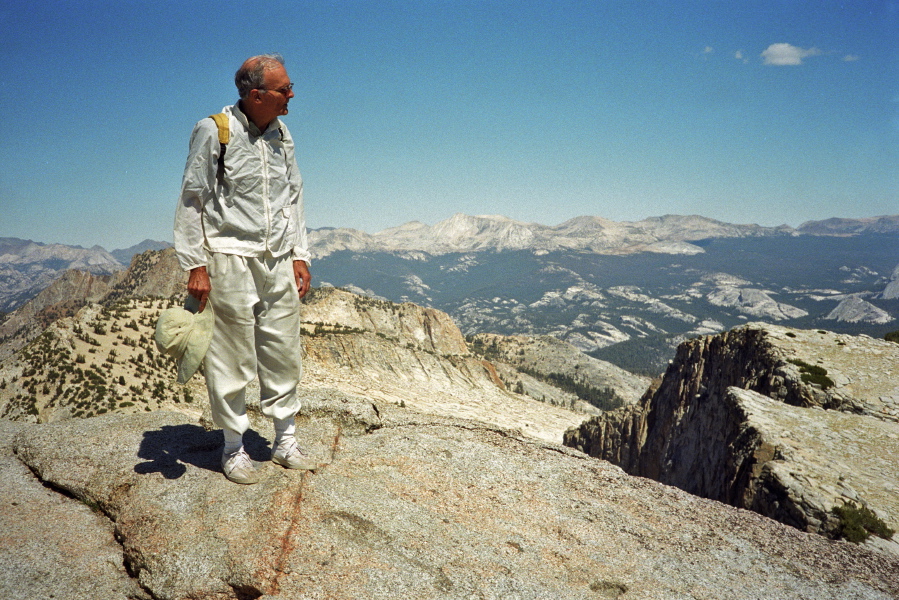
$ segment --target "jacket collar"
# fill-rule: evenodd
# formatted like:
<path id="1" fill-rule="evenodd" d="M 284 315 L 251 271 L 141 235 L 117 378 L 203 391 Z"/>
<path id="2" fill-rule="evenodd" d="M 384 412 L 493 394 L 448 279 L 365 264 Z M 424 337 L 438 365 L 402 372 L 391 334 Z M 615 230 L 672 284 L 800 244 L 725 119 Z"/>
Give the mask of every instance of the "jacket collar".
<path id="1" fill-rule="evenodd" d="M 238 102 L 233 105 L 222 110 L 230 113 L 244 128 L 252 136 L 256 137 L 276 132 L 280 133 L 282 125 L 281 121 L 277 118 L 273 119 L 264 132 L 260 131 L 258 127 L 247 118 L 246 114 L 242 111 Z"/>

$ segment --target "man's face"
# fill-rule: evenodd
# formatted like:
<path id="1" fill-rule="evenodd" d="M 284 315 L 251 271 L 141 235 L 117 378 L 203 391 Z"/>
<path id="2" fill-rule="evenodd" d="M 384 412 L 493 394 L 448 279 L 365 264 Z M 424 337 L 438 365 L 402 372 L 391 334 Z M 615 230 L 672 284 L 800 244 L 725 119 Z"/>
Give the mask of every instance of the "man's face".
<path id="1" fill-rule="evenodd" d="M 266 91 L 261 93 L 259 97 L 261 103 L 259 106 L 267 120 L 272 120 L 276 117 L 288 114 L 288 101 L 295 96 L 290 88 L 291 82 L 286 70 L 283 66 L 278 66 L 277 68 L 266 70 L 264 74 L 264 83 Z"/>

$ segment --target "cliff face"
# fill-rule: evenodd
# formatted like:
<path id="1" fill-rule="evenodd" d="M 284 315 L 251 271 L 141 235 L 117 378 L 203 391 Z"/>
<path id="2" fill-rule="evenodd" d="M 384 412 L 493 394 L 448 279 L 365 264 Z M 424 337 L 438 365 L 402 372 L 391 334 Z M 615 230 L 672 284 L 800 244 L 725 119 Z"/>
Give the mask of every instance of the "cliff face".
<path id="1" fill-rule="evenodd" d="M 864 337 L 843 336 L 821 331 L 801 331 L 765 324 L 752 324 L 721 334 L 683 342 L 659 386 L 648 391 L 638 404 L 599 416 L 566 433 L 565 444 L 617 464 L 632 474 L 648 477 L 698 495 L 756 511 L 804 530 L 834 535 L 841 523 L 830 509 L 851 502 L 870 507 L 895 529 L 899 527 L 899 502 L 891 491 L 899 486 L 896 458 L 899 454 L 899 389 L 890 375 L 899 363 L 899 345 Z"/>

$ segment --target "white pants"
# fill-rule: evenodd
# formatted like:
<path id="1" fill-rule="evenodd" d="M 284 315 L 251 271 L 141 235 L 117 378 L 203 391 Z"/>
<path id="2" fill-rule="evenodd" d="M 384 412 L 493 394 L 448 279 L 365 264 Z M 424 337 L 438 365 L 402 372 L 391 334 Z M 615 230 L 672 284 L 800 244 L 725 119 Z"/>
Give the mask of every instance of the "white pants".
<path id="1" fill-rule="evenodd" d="M 250 424 L 246 412 L 246 387 L 258 375 L 260 387 L 260 403 L 263 414 L 274 419 L 293 419 L 301 407 L 297 387 L 302 373 L 299 304 L 299 298 L 290 254 L 277 258 L 255 258 L 213 253 L 207 267 L 211 283 L 209 299 L 215 311 L 215 330 L 204 361 L 204 367 L 213 420 L 217 426 L 241 433 L 246 431 Z"/>

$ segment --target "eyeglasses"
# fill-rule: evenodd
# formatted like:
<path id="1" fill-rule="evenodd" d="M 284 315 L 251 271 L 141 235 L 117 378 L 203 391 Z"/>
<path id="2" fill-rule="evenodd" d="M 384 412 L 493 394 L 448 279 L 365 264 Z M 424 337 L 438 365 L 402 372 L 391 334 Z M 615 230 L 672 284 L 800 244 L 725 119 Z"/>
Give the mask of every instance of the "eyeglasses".
<path id="1" fill-rule="evenodd" d="M 259 89 L 260 92 L 274 91 L 286 96 L 289 92 L 293 91 L 294 83 L 291 83 L 284 87 L 272 90 L 264 89 Z"/>

